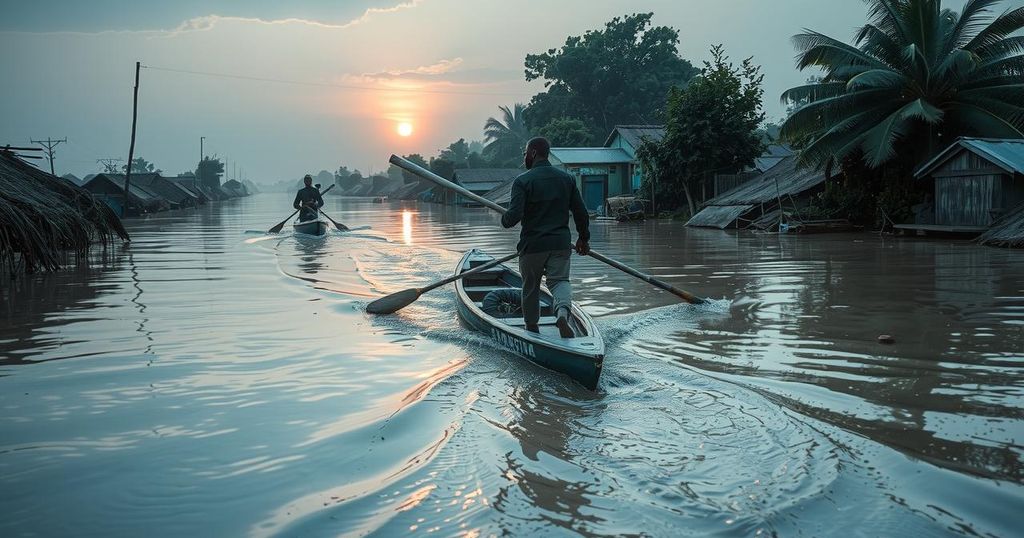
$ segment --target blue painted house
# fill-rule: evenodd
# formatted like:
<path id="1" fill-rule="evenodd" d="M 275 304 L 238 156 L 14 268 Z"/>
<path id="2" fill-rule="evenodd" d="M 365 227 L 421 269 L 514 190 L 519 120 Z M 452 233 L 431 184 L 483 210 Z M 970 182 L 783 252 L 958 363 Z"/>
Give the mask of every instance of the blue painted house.
<path id="1" fill-rule="evenodd" d="M 602 206 L 609 197 L 630 195 L 641 186 L 642 169 L 636 157 L 636 152 L 644 139 L 658 141 L 664 136 L 663 126 L 647 125 L 623 125 L 615 128 L 607 139 L 603 147 L 581 147 L 577 148 L 561 147 L 551 149 L 551 163 L 574 175 L 588 209 L 596 210 Z"/>

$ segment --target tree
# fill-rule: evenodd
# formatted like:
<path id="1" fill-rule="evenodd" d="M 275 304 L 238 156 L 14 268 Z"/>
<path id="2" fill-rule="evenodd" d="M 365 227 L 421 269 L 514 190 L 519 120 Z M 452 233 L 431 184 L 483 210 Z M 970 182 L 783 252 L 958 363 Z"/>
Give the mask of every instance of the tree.
<path id="1" fill-rule="evenodd" d="M 694 187 L 715 172 L 734 172 L 753 163 L 754 159 L 763 153 L 765 146 L 759 127 L 765 117 L 762 111 L 763 79 L 760 69 L 749 57 L 738 67 L 732 66 L 720 45 L 711 48 L 712 62 L 706 62 L 703 71 L 684 89 L 672 88 L 668 100 L 665 136 L 658 143 L 645 139 L 637 153 L 645 171 L 645 180 L 656 195 L 659 202 L 678 203 L 685 199 L 691 215 L 696 213 L 697 203 Z"/>
<path id="2" fill-rule="evenodd" d="M 422 155 L 413 153 L 415 154 L 406 155 L 404 158 L 409 161 L 424 168 L 429 168 L 429 163 Z M 402 175 L 405 183 L 415 183 L 421 181 L 420 177 L 407 171 L 402 168 Z"/>
<path id="3" fill-rule="evenodd" d="M 131 169 L 133 174 L 150 173 L 161 173 L 163 170 L 156 169 L 154 165 L 141 157 L 137 157 L 133 159 Z M 128 166 L 126 164 L 121 167 L 123 173 L 127 173 Z"/>
<path id="4" fill-rule="evenodd" d="M 670 87 L 685 85 L 698 71 L 678 54 L 679 31 L 669 26 L 652 26 L 653 12 L 613 18 L 602 30 L 587 31 L 583 36 L 569 36 L 560 49 L 550 49 L 545 53 L 527 55 L 525 61 L 526 80 L 544 79 L 546 91 L 535 94 L 525 112 L 526 124 L 537 130 L 555 119 L 565 117 L 581 120 L 591 127 L 591 141 L 603 140 L 616 124 L 652 123 L 663 105 Z"/>
<path id="5" fill-rule="evenodd" d="M 942 149 L 959 136 L 1024 138 L 1024 36 L 1012 35 L 1024 28 L 1024 6 L 994 17 L 991 8 L 1002 0 L 968 0 L 960 14 L 941 7 L 941 0 L 869 0 L 870 21 L 857 32 L 853 46 L 811 30 L 793 37 L 799 53 L 799 69 L 820 68 L 824 74 L 820 81 L 790 89 L 782 95 L 785 101 L 799 105 L 783 125 L 781 134 L 784 138 L 808 140 L 800 158 L 804 165 L 833 165 L 849 158 L 862 159 L 871 169 L 900 160 L 897 166 L 908 168 Z"/>
<path id="6" fill-rule="evenodd" d="M 197 166 L 195 173 L 197 178 L 203 186 L 220 187 L 220 179 L 224 172 L 225 166 L 221 160 L 215 156 L 214 158 L 204 157 Z"/>
<path id="7" fill-rule="evenodd" d="M 460 139 L 452 143 L 446 148 L 440 151 L 439 158 L 445 159 L 454 163 L 456 168 L 469 168 L 468 161 L 470 153 L 469 149 L 469 145 L 464 138 Z"/>
<path id="8" fill-rule="evenodd" d="M 548 139 L 552 147 L 577 147 L 586 145 L 591 140 L 591 135 L 585 123 L 577 119 L 564 117 L 554 119 L 539 130 L 539 134 Z"/>
<path id="9" fill-rule="evenodd" d="M 530 131 L 527 127 L 524 115 L 525 105 L 516 102 L 512 108 L 505 106 L 498 107 L 502 114 L 502 119 L 491 117 L 486 121 L 484 128 L 486 146 L 484 147 L 483 154 L 496 166 L 507 166 L 522 160 L 522 153 L 528 141 L 532 136 Z"/>
<path id="10" fill-rule="evenodd" d="M 440 158 L 432 158 L 429 164 L 430 170 L 434 173 L 446 179 L 450 180 L 454 178 L 455 164 L 451 161 L 447 159 L 438 157 Z"/>

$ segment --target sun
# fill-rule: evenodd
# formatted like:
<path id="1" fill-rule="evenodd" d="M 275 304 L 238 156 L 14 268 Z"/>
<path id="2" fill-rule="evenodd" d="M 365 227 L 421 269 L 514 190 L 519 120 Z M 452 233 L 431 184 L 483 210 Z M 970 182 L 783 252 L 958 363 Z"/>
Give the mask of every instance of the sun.
<path id="1" fill-rule="evenodd" d="M 410 136 L 413 132 L 413 127 L 411 123 L 406 122 L 402 122 L 397 125 L 397 132 L 400 136 L 405 137 Z"/>

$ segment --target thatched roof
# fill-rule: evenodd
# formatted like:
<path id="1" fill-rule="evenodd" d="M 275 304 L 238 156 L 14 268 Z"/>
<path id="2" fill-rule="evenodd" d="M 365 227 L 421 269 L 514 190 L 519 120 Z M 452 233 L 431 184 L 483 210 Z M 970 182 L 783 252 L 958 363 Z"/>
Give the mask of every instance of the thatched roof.
<path id="1" fill-rule="evenodd" d="M 1024 248 L 1024 203 L 1016 207 L 1001 217 L 984 233 L 976 239 L 979 243 L 994 246 L 1017 248 Z"/>
<path id="2" fill-rule="evenodd" d="M 97 242 L 104 244 L 116 238 L 128 240 L 128 234 L 117 217 L 107 205 L 97 200 L 86 190 L 66 180 L 41 171 L 19 159 L 12 152 L 0 151 L 0 274 L 11 275 L 16 273 L 58 269 L 64 262 L 63 254 L 70 252 L 83 256 Z"/>

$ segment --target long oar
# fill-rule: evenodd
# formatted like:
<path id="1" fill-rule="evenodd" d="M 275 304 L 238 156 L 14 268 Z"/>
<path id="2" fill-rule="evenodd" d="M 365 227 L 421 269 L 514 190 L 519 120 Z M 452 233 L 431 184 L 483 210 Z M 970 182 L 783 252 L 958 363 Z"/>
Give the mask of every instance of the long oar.
<path id="1" fill-rule="evenodd" d="M 482 265 L 460 274 L 442 280 L 421 288 L 412 288 L 401 291 L 376 300 L 367 305 L 366 312 L 373 314 L 391 314 L 401 309 L 415 301 L 423 294 L 434 289 L 471 275 L 476 274 L 511 260 L 520 255 L 515 253 Z"/>
<path id="2" fill-rule="evenodd" d="M 457 184 L 443 178 L 424 168 L 396 155 L 391 155 L 390 163 L 441 186 L 455 191 L 464 196 L 503 214 L 507 209 L 496 203 L 480 196 Z M 691 294 L 615 260 L 609 258 L 591 250 L 589 256 L 640 279 L 677 296 L 692 304 L 699 304 L 706 301 L 702 298 Z"/>
<path id="3" fill-rule="evenodd" d="M 321 210 L 319 210 L 320 214 L 324 216 L 334 224 L 339 231 L 349 231 L 349 228 L 345 225 L 336 221 L 324 212 Z"/>
<path id="4" fill-rule="evenodd" d="M 301 210 L 296 209 L 291 215 L 273 227 L 269 229 L 267 233 L 279 233 L 285 224 Z M 333 184 L 326 189 L 321 193 L 321 195 L 331 190 L 335 185 Z"/>

